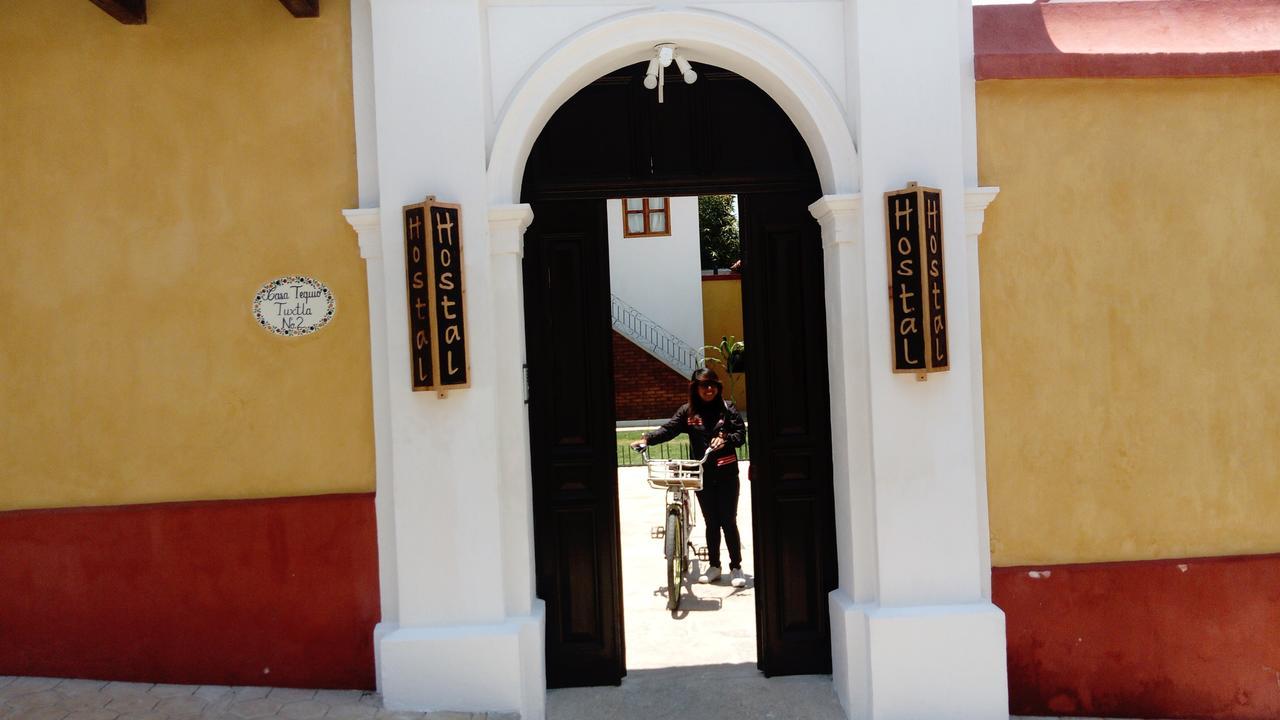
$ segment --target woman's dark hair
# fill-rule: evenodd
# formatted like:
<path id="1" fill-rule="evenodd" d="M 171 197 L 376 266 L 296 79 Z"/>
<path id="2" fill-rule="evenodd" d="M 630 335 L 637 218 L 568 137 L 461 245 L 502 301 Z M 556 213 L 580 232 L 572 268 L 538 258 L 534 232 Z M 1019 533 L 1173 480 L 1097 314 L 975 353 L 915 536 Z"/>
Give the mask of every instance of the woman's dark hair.
<path id="1" fill-rule="evenodd" d="M 701 399 L 698 393 L 698 386 L 705 382 L 714 383 L 717 390 L 716 397 L 711 403 L 721 399 L 721 384 L 717 374 L 714 370 L 707 368 L 699 368 L 692 373 L 689 387 L 690 403 L 691 407 L 699 407 L 707 405 Z"/>

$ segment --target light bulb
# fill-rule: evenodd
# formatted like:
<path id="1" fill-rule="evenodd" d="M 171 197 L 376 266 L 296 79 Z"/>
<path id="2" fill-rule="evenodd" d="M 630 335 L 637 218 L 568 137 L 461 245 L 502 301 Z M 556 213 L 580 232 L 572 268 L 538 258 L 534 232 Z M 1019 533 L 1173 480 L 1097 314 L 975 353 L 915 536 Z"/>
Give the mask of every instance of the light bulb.
<path id="1" fill-rule="evenodd" d="M 685 59 L 678 55 L 674 55 L 675 61 L 681 73 L 686 84 L 693 84 L 697 78 L 697 73 L 691 67 L 690 63 Z"/>
<path id="2" fill-rule="evenodd" d="M 652 90 L 656 88 L 658 83 L 658 61 L 656 58 L 649 61 L 645 78 L 643 82 L 646 88 Z"/>

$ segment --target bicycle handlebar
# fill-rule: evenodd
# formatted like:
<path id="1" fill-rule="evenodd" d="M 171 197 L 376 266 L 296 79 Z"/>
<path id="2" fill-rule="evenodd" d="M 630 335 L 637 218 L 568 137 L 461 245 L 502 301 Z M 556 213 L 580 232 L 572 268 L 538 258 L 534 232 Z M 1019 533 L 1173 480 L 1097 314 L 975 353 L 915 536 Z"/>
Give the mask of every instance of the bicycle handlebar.
<path id="1" fill-rule="evenodd" d="M 646 465 L 650 460 L 648 450 L 649 447 L 647 443 L 642 445 L 637 449 Z M 708 446 L 699 462 L 700 464 L 704 464 L 713 452 L 712 448 Z"/>

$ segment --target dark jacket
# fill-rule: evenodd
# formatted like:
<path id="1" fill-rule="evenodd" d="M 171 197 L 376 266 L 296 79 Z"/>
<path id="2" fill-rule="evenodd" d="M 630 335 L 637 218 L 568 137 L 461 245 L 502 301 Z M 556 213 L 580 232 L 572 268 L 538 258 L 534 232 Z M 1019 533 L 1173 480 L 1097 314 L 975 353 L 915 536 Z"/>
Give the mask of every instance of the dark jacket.
<path id="1" fill-rule="evenodd" d="M 646 443 L 653 445 L 664 443 L 676 437 L 683 432 L 689 436 L 691 459 L 701 459 L 711 439 L 719 434 L 725 439 L 725 445 L 708 459 L 705 467 L 709 469 L 736 462 L 735 448 L 744 445 L 746 437 L 746 426 L 733 403 L 725 400 L 715 400 L 710 413 L 693 411 L 688 403 L 681 406 L 672 417 L 660 427 L 644 435 Z"/>

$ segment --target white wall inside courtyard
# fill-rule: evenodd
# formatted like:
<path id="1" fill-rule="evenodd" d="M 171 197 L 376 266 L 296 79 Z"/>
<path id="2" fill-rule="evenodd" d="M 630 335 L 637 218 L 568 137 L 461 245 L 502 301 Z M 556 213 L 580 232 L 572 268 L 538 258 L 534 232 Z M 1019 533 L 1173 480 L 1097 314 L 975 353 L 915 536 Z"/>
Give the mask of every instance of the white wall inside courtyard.
<path id="1" fill-rule="evenodd" d="M 612 293 L 695 350 L 704 345 L 697 197 L 670 197 L 671 236 L 623 237 L 621 200 L 607 200 L 610 282 Z"/>

